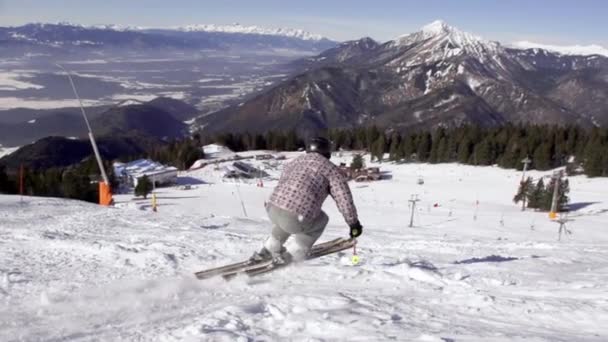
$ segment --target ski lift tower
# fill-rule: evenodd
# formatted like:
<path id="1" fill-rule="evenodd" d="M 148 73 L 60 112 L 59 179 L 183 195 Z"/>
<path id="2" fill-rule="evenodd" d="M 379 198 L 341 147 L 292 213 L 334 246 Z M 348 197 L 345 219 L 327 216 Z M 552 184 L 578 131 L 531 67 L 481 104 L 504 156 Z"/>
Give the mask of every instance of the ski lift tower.
<path id="1" fill-rule="evenodd" d="M 526 158 L 521 161 L 524 165 L 523 167 L 523 171 L 521 180 L 520 184 L 523 188 L 523 185 L 525 181 L 525 174 L 527 170 L 528 164 L 530 164 L 532 161 L 527 155 Z M 522 211 L 525 211 L 526 200 L 526 196 L 524 194 L 522 201 Z M 524 189 L 524 192 L 530 190 L 528 189 Z"/>
<path id="2" fill-rule="evenodd" d="M 524 165 L 523 170 L 521 182 L 524 182 L 525 180 L 525 174 L 527 170 L 528 164 L 530 164 L 532 161 L 527 155 L 526 158 L 521 161 Z"/>
<path id="3" fill-rule="evenodd" d="M 109 180 L 107 175 L 95 140 L 83 105 L 81 100 L 79 96 L 72 78 L 70 74 L 64 67 L 59 64 L 55 64 L 65 72 L 69 80 L 75 96 L 79 103 L 83 117 L 87 127 L 88 131 L 88 135 L 96 158 L 101 174 L 103 182 L 99 182 L 99 204 L 107 206 L 112 203 L 112 194 Z"/>
<path id="4" fill-rule="evenodd" d="M 554 186 L 552 198 L 552 202 L 551 209 L 549 215 L 549 219 L 553 220 L 557 218 L 559 190 L 560 185 L 562 176 L 563 176 L 563 171 L 561 170 L 559 171 L 554 172 L 553 176 L 554 182 Z"/>

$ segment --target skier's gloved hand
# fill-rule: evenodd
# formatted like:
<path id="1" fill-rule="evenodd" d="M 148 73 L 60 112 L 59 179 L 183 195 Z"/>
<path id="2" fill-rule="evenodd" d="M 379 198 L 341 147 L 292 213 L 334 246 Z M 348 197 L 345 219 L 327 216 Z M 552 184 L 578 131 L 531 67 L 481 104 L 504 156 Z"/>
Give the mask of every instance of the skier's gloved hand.
<path id="1" fill-rule="evenodd" d="M 350 236 L 351 238 L 355 238 L 359 237 L 362 233 L 362 231 L 363 227 L 361 225 L 359 221 L 358 221 L 355 223 L 350 225 Z"/>

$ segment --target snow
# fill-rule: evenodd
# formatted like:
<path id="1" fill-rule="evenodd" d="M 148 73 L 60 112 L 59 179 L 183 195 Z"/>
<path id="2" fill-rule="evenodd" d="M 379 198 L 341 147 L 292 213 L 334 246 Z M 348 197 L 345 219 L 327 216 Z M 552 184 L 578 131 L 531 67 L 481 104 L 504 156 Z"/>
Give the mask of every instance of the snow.
<path id="1" fill-rule="evenodd" d="M 144 103 L 142 102 L 137 100 L 129 99 L 130 100 L 125 100 L 121 102 L 116 106 L 121 107 L 123 107 L 133 105 L 141 105 Z"/>
<path id="2" fill-rule="evenodd" d="M 187 96 L 185 92 L 181 91 L 178 91 L 174 92 L 164 92 L 160 93 L 161 96 L 179 100 L 183 100 L 186 99 Z"/>
<path id="3" fill-rule="evenodd" d="M 219 81 L 223 81 L 225 79 L 221 78 L 204 78 L 197 81 L 200 83 L 206 83 Z"/>
<path id="4" fill-rule="evenodd" d="M 310 33 L 300 29 L 282 28 L 266 28 L 254 25 L 250 26 L 247 26 L 236 23 L 231 25 L 199 24 L 193 25 L 189 25 L 182 27 L 175 27 L 172 29 L 188 32 L 198 32 L 202 31 L 207 32 L 236 33 L 247 34 L 268 35 L 295 38 L 305 40 L 318 41 L 324 39 L 324 37 L 320 35 Z"/>
<path id="5" fill-rule="evenodd" d="M 32 74 L 17 73 L 3 70 L 0 73 L 0 90 L 7 91 L 12 91 L 28 89 L 42 89 L 45 87 L 43 86 L 27 82 L 22 79 L 24 77 L 31 77 L 34 75 Z"/>
<path id="6" fill-rule="evenodd" d="M 557 224 L 548 220 L 546 213 L 524 212 L 511 201 L 522 173 L 493 167 L 384 163 L 379 166 L 393 178 L 373 183 L 350 183 L 364 228 L 357 250 L 362 262 L 354 267 L 350 262 L 351 251 L 306 262 L 254 279 L 238 278 L 228 283 L 218 279 L 196 281 L 192 272 L 243 259 L 259 247 L 271 229 L 263 205 L 270 194 L 282 165 L 253 160 L 247 162 L 272 174 L 261 188 L 252 183 L 222 183 L 220 171 L 211 166 L 180 174 L 179 184 L 193 184 L 192 190 L 180 190 L 180 186 L 157 189 L 158 213 L 151 212 L 151 201 L 119 194 L 112 209 L 73 200 L 0 195 L 0 334 L 3 340 L 140 340 L 179 341 L 317 340 L 484 341 L 528 340 L 535 341 L 605 341 L 608 337 L 608 228 L 607 184 L 604 178 L 569 177 L 573 207 L 568 227 L 573 233 L 557 241 Z M 322 241 L 347 235 L 348 230 L 330 198 L 323 207 L 331 219 Z M 408 228 L 410 214 L 408 203 L 411 194 L 419 194 L 413 228 Z M 351 154 L 345 153 L 333 162 L 350 161 Z M 534 171 L 526 173 L 535 178 L 552 174 Z M 415 184 L 419 175 L 424 175 L 424 185 Z"/>
<path id="7" fill-rule="evenodd" d="M 477 79 L 472 76 L 468 76 L 467 78 L 466 76 L 466 82 L 473 91 L 476 91 L 483 83 L 483 81 Z"/>
<path id="8" fill-rule="evenodd" d="M 10 154 L 14 152 L 20 148 L 21 147 L 3 147 L 1 144 L 0 147 L 0 158 L 1 158 Z"/>
<path id="9" fill-rule="evenodd" d="M 78 107 L 80 103 L 75 99 L 71 99 L 55 100 L 39 98 L 29 98 L 7 97 L 0 97 L 0 110 L 19 108 L 48 109 L 68 107 Z M 103 104 L 102 102 L 94 99 L 82 99 L 83 105 L 85 106 L 93 106 Z"/>
<path id="10" fill-rule="evenodd" d="M 460 30 L 447 24 L 441 20 L 437 20 L 424 26 L 418 31 L 413 33 L 402 35 L 393 40 L 391 44 L 394 46 L 408 46 L 417 43 L 424 43 L 424 46 L 428 46 L 431 51 L 433 61 L 441 60 L 466 53 L 471 54 L 479 58 L 483 62 L 487 53 L 494 54 L 501 53 L 503 50 L 499 43 L 492 41 L 487 41 L 477 36 Z M 433 47 L 443 47 L 442 51 L 433 51 Z"/>
<path id="11" fill-rule="evenodd" d="M 129 101 L 129 100 L 138 102 L 142 103 L 151 101 L 158 97 L 159 96 L 157 96 L 153 94 L 116 94 L 111 97 L 112 102 L 117 101 Z"/>
<path id="12" fill-rule="evenodd" d="M 444 105 L 452 102 L 457 99 L 458 99 L 458 95 L 452 94 L 449 98 L 445 99 L 443 99 L 438 102 L 434 105 L 435 108 L 440 107 Z"/>
<path id="13" fill-rule="evenodd" d="M 108 64 L 108 62 L 107 60 L 99 59 L 86 59 L 88 60 L 76 61 L 66 61 L 61 63 L 64 64 L 77 64 L 82 65 L 101 64 Z"/>
<path id="14" fill-rule="evenodd" d="M 545 44 L 527 41 L 519 41 L 512 44 L 515 48 L 524 49 L 529 49 L 538 48 L 566 55 L 579 55 L 583 56 L 594 55 L 600 55 L 608 57 L 608 48 L 596 44 L 586 45 L 574 45 L 570 46 Z"/>

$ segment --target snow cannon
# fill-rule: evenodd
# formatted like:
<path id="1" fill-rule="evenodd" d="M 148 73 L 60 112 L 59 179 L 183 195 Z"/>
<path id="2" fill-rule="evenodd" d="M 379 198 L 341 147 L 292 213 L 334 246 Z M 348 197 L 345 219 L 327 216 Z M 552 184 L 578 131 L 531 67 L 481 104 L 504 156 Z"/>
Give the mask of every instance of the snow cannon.
<path id="1" fill-rule="evenodd" d="M 107 206 L 112 205 L 113 201 L 111 189 L 108 183 L 100 181 L 99 184 L 99 204 L 105 206 Z"/>
<path id="2" fill-rule="evenodd" d="M 59 64 L 55 64 L 65 72 L 68 78 L 76 99 L 78 100 L 82 115 L 88 130 L 88 135 L 98 164 L 103 181 L 99 181 L 99 204 L 101 205 L 108 206 L 113 204 L 112 196 L 109 179 L 105 170 L 90 124 L 86 114 L 86 112 L 73 80 L 69 71 Z"/>

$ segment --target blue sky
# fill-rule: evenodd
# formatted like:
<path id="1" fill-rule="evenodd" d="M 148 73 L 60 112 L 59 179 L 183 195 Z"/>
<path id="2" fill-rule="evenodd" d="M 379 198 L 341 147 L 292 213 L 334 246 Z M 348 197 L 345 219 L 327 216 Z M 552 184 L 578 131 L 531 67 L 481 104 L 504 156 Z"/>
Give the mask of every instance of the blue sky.
<path id="1" fill-rule="evenodd" d="M 0 0 L 0 26 L 11 26 L 31 22 L 53 22 L 66 21 L 83 24 L 126 24 L 158 27 L 191 24 L 230 24 L 236 22 L 247 25 L 300 28 L 339 40 L 353 39 L 368 36 L 383 41 L 411 32 L 436 19 L 442 19 L 451 25 L 486 38 L 507 43 L 522 40 L 554 44 L 600 44 L 608 47 L 608 1 L 602 0 L 424 0 L 411 1 L 407 0 L 220 0 L 213 1 L 197 0 Z"/>

